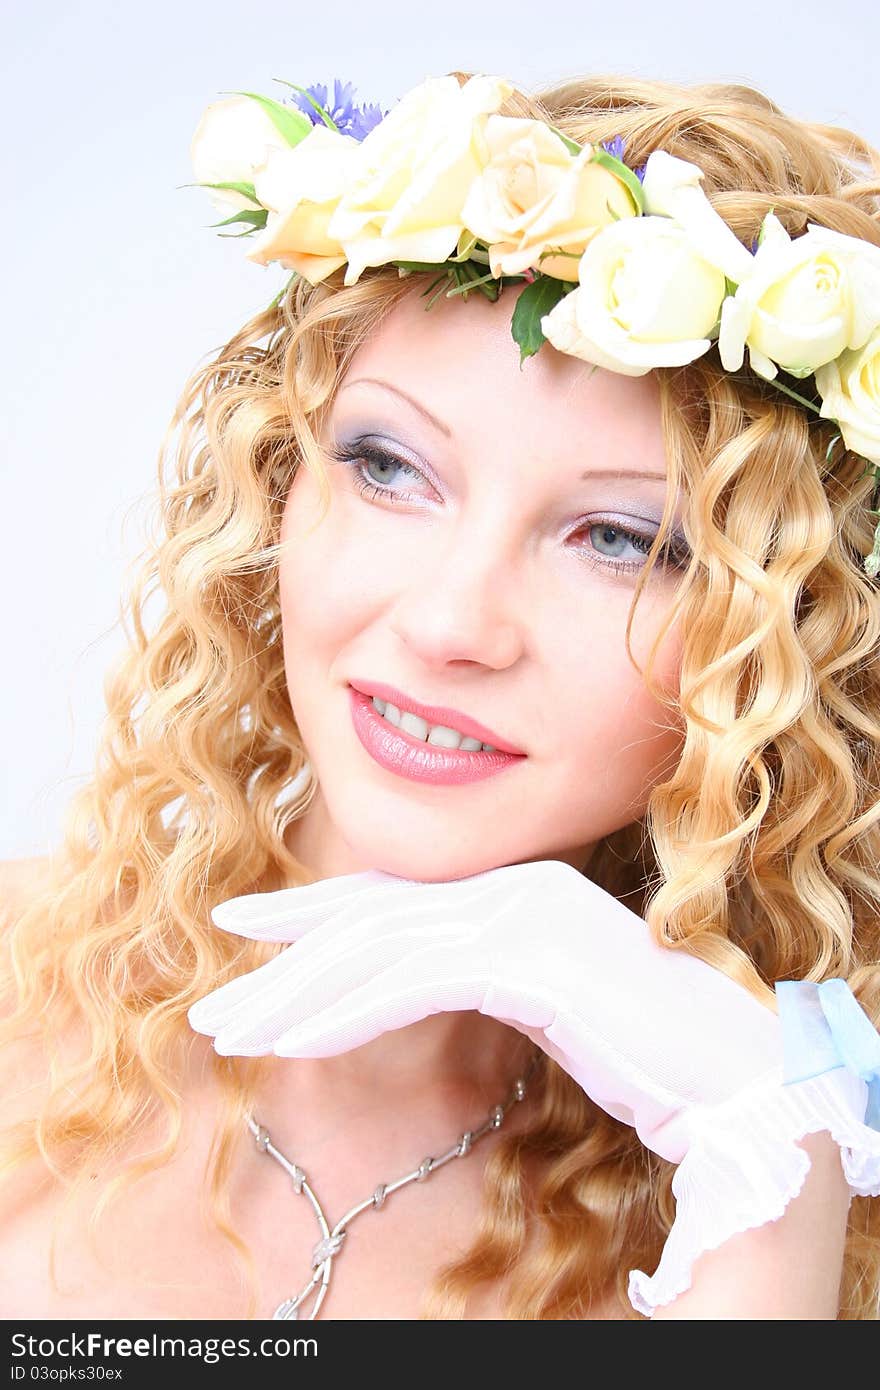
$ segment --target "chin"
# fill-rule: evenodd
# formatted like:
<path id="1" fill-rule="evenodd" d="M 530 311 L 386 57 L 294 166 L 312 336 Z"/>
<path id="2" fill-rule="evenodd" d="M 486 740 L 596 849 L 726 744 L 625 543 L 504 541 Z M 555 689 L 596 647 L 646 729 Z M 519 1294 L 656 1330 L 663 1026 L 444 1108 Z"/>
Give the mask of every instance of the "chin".
<path id="1" fill-rule="evenodd" d="M 455 855 L 432 854 L 414 855 L 411 850 L 403 849 L 399 854 L 389 853 L 387 843 L 370 863 L 370 867 L 401 878 L 440 883 L 469 877 L 506 865 L 523 861 L 518 858 L 500 853 L 495 855 L 485 852 Z"/>

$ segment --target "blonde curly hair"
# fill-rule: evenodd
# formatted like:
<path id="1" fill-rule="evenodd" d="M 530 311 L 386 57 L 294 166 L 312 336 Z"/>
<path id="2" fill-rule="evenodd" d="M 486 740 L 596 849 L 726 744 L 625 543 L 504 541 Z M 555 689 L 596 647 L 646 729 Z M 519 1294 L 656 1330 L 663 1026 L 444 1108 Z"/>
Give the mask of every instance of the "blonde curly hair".
<path id="1" fill-rule="evenodd" d="M 285 845 L 285 828 L 307 808 L 316 790 L 285 686 L 277 576 L 280 515 L 295 469 L 305 464 L 327 490 L 313 423 L 328 406 L 354 352 L 415 282 L 385 266 L 345 288 L 339 271 L 315 287 L 300 279 L 281 301 L 253 318 L 186 385 L 160 455 L 156 530 L 121 610 L 129 646 L 106 681 L 106 714 L 92 779 L 71 800 L 62 840 L 40 891 L 12 912 L 2 942 L 3 1043 L 39 1036 L 49 1071 L 39 1102 L 0 1135 L 0 1171 L 5 1179 L 35 1160 L 75 1198 L 98 1161 L 120 1154 L 133 1133 L 158 1116 L 167 1136 L 160 1150 L 124 1165 L 95 1195 L 90 1227 L 131 1184 L 174 1158 L 181 1135 L 180 1069 L 195 1040 L 185 1014 L 195 999 L 283 949 L 211 929 L 211 907 L 234 895 L 311 880 Z M 674 775 L 653 789 L 645 818 L 606 838 L 590 863 L 590 877 L 641 914 L 658 942 L 696 954 L 758 993 L 782 978 L 844 977 L 874 1023 L 880 1022 L 880 803 L 878 799 L 880 595 L 861 567 L 873 535 L 865 462 L 831 440 L 835 431 L 748 373 L 725 374 L 713 352 L 684 368 L 658 370 L 671 490 L 685 488 L 692 557 L 666 622 L 680 618 L 683 644 L 679 705 L 687 736 Z M 485 1168 L 481 1224 L 468 1253 L 443 1268 L 425 1298 L 424 1317 L 461 1318 L 471 1289 L 506 1275 L 508 1318 L 579 1318 L 608 1296 L 635 1319 L 625 1291 L 630 1268 L 654 1269 L 674 1217 L 673 1166 L 644 1148 L 632 1129 L 596 1108 L 565 1072 L 546 1056 L 531 1122 L 518 1134 L 502 1135 Z M 658 147 L 700 166 L 710 202 L 748 247 L 770 208 L 794 237 L 811 221 L 880 245 L 880 153 L 851 131 L 798 120 L 746 85 L 683 85 L 605 75 L 579 77 L 506 101 L 503 113 L 545 119 L 579 142 L 625 137 L 627 163 L 636 168 Z M 230 1219 L 229 1181 L 254 1094 L 273 1059 L 211 1057 L 222 1096 L 207 1179 L 211 1216 L 250 1278 L 246 1318 L 255 1316 L 255 1261 Z M 880 1204 L 859 1196 L 851 1202 L 839 1317 L 880 1317 Z M 533 1208 L 544 1240 L 527 1252 L 526 1161 L 542 1165 Z M 71 1025 L 88 1041 L 78 1058 L 58 1044 Z M 633 602 L 667 536 L 662 526 Z M 163 610 L 150 625 L 146 606 L 158 596 Z"/>

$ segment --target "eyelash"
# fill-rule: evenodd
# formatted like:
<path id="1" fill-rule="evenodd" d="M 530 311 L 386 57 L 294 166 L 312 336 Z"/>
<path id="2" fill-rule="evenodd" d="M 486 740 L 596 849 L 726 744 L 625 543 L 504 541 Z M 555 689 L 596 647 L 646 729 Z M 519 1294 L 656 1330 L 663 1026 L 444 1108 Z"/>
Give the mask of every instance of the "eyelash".
<path id="1" fill-rule="evenodd" d="M 371 463 L 395 467 L 422 476 L 413 465 L 376 445 L 356 442 L 350 446 L 336 446 L 330 450 L 331 458 L 349 468 L 360 494 L 373 499 L 380 495 L 387 498 L 391 503 L 408 499 L 409 494 L 396 494 L 389 488 L 376 483 L 365 476 L 364 464 Z M 690 549 L 673 535 L 658 558 L 662 569 L 684 569 L 690 557 Z M 653 535 L 629 530 L 612 521 L 604 522 L 600 519 L 586 529 L 591 530 L 593 526 L 605 526 L 636 545 L 643 543 L 645 555 L 655 540 Z M 625 562 L 588 557 L 587 562 L 598 568 L 630 574 L 645 568 L 634 561 Z"/>

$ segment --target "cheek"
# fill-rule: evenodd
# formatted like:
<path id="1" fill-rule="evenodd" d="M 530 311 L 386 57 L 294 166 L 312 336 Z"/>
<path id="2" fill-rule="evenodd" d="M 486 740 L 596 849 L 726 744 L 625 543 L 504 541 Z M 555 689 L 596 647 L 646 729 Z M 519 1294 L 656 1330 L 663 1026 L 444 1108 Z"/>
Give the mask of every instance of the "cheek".
<path id="1" fill-rule="evenodd" d="M 552 730 L 544 720 L 545 731 L 556 750 L 565 785 L 559 789 L 561 799 L 574 808 L 598 797 L 610 816 L 610 829 L 643 815 L 651 785 L 670 776 L 682 748 L 684 732 L 677 707 L 670 709 L 653 695 L 626 652 L 625 635 L 630 596 L 611 595 L 594 609 L 575 632 L 558 633 L 549 669 L 563 674 L 553 677 L 558 699 L 548 701 L 545 712 L 558 711 Z M 654 678 L 664 695 L 677 696 L 681 649 L 680 633 L 674 626 L 659 648 L 654 665 Z M 659 627 L 664 611 L 656 601 L 648 620 L 649 601 L 642 597 L 631 630 L 631 649 L 636 663 L 645 668 L 651 641 Z"/>
<path id="2" fill-rule="evenodd" d="M 279 588 L 285 656 L 288 663 L 294 654 L 306 659 L 309 653 L 325 647 L 343 636 L 351 624 L 359 592 L 358 576 L 363 570 L 362 557 L 353 551 L 345 533 L 338 499 L 333 498 L 327 511 L 322 515 L 319 490 L 310 473 L 301 467 L 290 489 L 283 514 L 280 538 L 283 549 L 279 564 Z"/>
<path id="3" fill-rule="evenodd" d="M 284 549 L 279 564 L 279 585 L 285 650 L 324 648 L 352 637 L 385 608 L 420 572 L 424 563 L 424 527 L 405 524 L 387 508 L 367 506 L 352 486 L 339 477 L 333 479 L 329 508 L 322 514 L 318 486 L 304 467 L 293 481 L 285 506 L 280 537 Z"/>

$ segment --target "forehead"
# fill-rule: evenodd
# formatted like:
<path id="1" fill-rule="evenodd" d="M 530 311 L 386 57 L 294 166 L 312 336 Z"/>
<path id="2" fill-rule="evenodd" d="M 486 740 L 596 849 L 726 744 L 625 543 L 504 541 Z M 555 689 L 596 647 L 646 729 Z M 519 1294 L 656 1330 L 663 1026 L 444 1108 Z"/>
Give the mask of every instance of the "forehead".
<path id="1" fill-rule="evenodd" d="M 638 455 L 663 473 L 665 453 L 661 427 L 659 390 L 655 374 L 630 377 L 600 369 L 555 349 L 548 341 L 520 366 L 520 352 L 511 332 L 511 319 L 521 286 L 507 286 L 495 302 L 477 292 L 449 299 L 442 296 L 427 309 L 419 285 L 394 306 L 355 354 L 340 385 L 340 402 L 352 407 L 369 402 L 393 409 L 406 409 L 396 397 L 372 385 L 342 390 L 363 377 L 381 378 L 413 396 L 449 426 L 453 443 L 483 435 L 514 439 L 528 445 L 580 450 L 587 465 L 594 450 L 616 447 Z"/>

